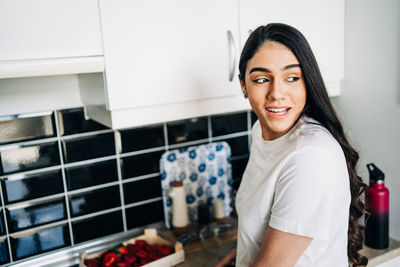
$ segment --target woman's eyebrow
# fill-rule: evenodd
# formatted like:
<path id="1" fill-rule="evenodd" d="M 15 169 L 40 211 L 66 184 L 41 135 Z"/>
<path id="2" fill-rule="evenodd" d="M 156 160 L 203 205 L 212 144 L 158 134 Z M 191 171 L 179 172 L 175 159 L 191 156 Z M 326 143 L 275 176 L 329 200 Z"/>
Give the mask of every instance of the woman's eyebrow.
<path id="1" fill-rule="evenodd" d="M 249 74 L 253 72 L 258 71 L 270 73 L 272 72 L 268 69 L 267 68 L 255 67 L 256 68 L 252 68 L 249 72 Z M 300 64 L 292 64 L 288 65 L 282 68 L 282 70 L 285 70 L 293 68 L 300 67 Z"/>

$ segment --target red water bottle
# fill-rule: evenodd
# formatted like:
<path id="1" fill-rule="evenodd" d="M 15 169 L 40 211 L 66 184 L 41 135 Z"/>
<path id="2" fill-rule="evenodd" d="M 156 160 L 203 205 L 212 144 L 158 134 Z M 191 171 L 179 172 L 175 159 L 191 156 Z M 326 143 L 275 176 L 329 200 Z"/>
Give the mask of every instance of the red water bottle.
<path id="1" fill-rule="evenodd" d="M 370 176 L 370 183 L 366 191 L 366 205 L 367 209 L 370 213 L 370 216 L 366 216 L 365 227 L 365 245 L 375 249 L 386 249 L 389 245 L 389 190 L 385 187 L 384 180 L 384 173 L 372 163 L 367 164 Z"/>

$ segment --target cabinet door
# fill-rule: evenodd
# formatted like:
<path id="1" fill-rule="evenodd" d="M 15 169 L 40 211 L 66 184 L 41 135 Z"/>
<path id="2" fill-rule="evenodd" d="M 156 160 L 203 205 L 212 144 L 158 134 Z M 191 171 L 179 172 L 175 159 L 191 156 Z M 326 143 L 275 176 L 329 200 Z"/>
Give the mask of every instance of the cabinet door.
<path id="1" fill-rule="evenodd" d="M 185 102 L 240 94 L 240 88 L 237 78 L 238 42 L 238 27 L 237 0 L 207 0 L 197 1 L 175 0 L 166 1 L 162 0 L 141 1 L 121 0 L 100 0 L 100 5 L 106 74 L 108 102 L 107 107 L 111 110 Z M 234 78 L 230 82 L 230 73 Z"/>
<path id="2" fill-rule="evenodd" d="M 102 47 L 97 0 L 37 0 L 33 1 L 29 0 L 0 0 L 0 61 L 37 59 L 102 55 Z"/>
<path id="3" fill-rule="evenodd" d="M 253 30 L 260 25 L 265 25 L 272 22 L 279 22 L 288 24 L 293 26 L 303 33 L 310 45 L 316 57 L 324 79 L 326 83 L 341 81 L 344 77 L 344 0 L 309 0 L 305 1 L 291 0 L 239 0 L 239 8 L 241 40 L 242 47 L 249 35 L 249 30 Z"/>

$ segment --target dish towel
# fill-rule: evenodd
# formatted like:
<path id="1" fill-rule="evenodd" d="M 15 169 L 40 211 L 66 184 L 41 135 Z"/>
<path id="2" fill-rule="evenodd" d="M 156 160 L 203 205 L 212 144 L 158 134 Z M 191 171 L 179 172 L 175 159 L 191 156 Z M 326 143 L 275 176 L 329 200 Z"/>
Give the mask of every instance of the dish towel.
<path id="1" fill-rule="evenodd" d="M 198 205 L 206 203 L 211 207 L 214 199 L 222 199 L 224 204 L 224 212 L 225 216 L 229 216 L 232 210 L 232 203 L 231 198 L 232 184 L 231 150 L 228 143 L 222 141 L 218 142 L 168 151 L 163 154 L 160 160 L 162 195 L 164 207 L 165 223 L 168 228 L 171 228 L 172 222 L 172 218 L 171 209 L 172 201 L 168 194 L 172 182 L 177 180 L 183 182 L 185 190 L 190 223 L 195 223 L 197 220 L 197 209 Z"/>

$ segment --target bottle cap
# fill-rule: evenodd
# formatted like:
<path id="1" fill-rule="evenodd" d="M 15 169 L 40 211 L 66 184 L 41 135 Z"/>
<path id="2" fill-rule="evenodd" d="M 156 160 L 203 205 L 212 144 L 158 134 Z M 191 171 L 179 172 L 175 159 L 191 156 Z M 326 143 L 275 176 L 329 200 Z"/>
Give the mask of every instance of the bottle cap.
<path id="1" fill-rule="evenodd" d="M 377 167 L 373 163 L 369 163 L 368 165 L 367 163 L 367 168 L 369 172 L 370 178 L 369 177 L 370 181 L 371 182 L 375 183 L 379 181 L 384 181 L 385 176 L 383 172 Z"/>

